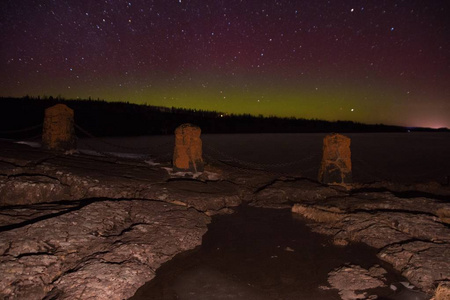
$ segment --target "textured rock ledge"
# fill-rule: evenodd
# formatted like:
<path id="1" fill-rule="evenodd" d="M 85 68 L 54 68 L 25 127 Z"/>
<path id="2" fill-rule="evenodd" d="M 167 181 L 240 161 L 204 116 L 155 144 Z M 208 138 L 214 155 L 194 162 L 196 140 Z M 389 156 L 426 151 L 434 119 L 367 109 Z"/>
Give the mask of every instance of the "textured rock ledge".
<path id="1" fill-rule="evenodd" d="M 308 179 L 277 179 L 256 190 L 250 205 L 272 208 L 291 207 L 294 214 L 310 220 L 308 225 L 316 232 L 332 236 L 335 245 L 345 246 L 351 242 L 362 242 L 379 250 L 378 257 L 389 263 L 413 284 L 432 296 L 438 285 L 450 283 L 450 264 L 448 258 L 450 254 L 450 205 L 448 201 L 450 194 L 450 188 L 436 183 L 409 185 L 403 185 L 386 182 L 381 182 L 370 184 L 356 184 L 346 187 L 321 185 Z"/>
<path id="2" fill-rule="evenodd" d="M 132 296 L 138 288 L 153 277 L 157 268 L 178 253 L 192 249 L 199 245 L 210 221 L 209 215 L 222 212 L 241 203 L 235 185 L 226 181 L 216 182 L 172 178 L 164 168 L 151 166 L 142 162 L 120 159 L 61 154 L 10 143 L 0 142 L 0 275 L 0 298 L 15 299 L 122 299 Z"/>
<path id="3" fill-rule="evenodd" d="M 118 199 L 151 199 L 193 207 L 197 210 L 212 214 L 224 208 L 238 206 L 241 202 L 236 185 L 226 181 L 211 182 L 206 179 L 196 181 L 171 178 L 169 174 L 164 168 L 151 166 L 143 162 L 98 157 L 98 158 L 81 155 L 64 155 L 36 149 L 22 145 L 0 142 L 0 207 L 67 201 L 77 201 L 81 199 L 95 198 Z"/>
<path id="4" fill-rule="evenodd" d="M 201 178 L 195 181 L 171 177 L 166 170 L 137 162 L 103 158 L 95 158 L 78 155 L 66 156 L 18 145 L 0 146 L 0 283 L 1 297 L 35 299 L 71 299 L 75 298 L 120 299 L 131 296 L 137 288 L 154 276 L 154 272 L 162 263 L 171 259 L 177 253 L 191 249 L 200 244 L 211 214 L 226 212 L 245 201 L 254 206 L 276 208 L 294 206 L 293 211 L 313 221 L 309 224 L 314 231 L 332 236 L 335 243 L 343 246 L 354 241 L 362 242 L 379 249 L 379 257 L 390 263 L 414 284 L 431 295 L 438 285 L 446 288 L 450 279 L 449 249 L 450 239 L 450 205 L 445 201 L 450 194 L 449 188 L 437 185 L 403 186 L 386 183 L 360 185 L 350 189 L 324 186 L 310 180 L 294 178 L 280 178 L 257 171 L 219 170 L 222 180 L 214 182 Z"/>
<path id="5" fill-rule="evenodd" d="M 161 264 L 169 260 L 176 254 L 193 248 L 201 244 L 202 235 L 206 232 L 209 217 L 192 209 L 161 202 L 138 200 L 95 201 L 79 209 L 68 212 L 64 212 L 60 215 L 44 218 L 27 225 L 0 233 L 0 272 L 2 276 L 0 283 L 0 298 L 11 299 L 122 299 L 132 296 L 139 287 L 154 277 L 155 271 Z M 9 210 L 3 210 L 1 214 L 7 214 Z"/>
<path id="6" fill-rule="evenodd" d="M 383 260 L 388 262 L 413 284 L 429 294 L 433 294 L 439 283 L 450 281 L 450 263 L 448 259 L 450 255 L 450 229 L 437 213 L 449 205 L 424 198 L 410 199 L 404 199 L 385 194 L 364 194 L 358 196 L 335 198 L 328 199 L 316 204 L 295 204 L 292 209 L 293 212 L 313 221 L 309 225 L 313 231 L 333 236 L 335 244 L 344 246 L 350 242 L 363 242 L 379 250 L 378 256 Z"/>

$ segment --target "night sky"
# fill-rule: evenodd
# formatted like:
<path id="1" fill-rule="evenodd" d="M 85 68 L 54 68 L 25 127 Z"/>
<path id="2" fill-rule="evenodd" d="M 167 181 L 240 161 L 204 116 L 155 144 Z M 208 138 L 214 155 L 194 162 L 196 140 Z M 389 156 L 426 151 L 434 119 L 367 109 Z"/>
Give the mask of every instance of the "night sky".
<path id="1" fill-rule="evenodd" d="M 367 123 L 379 123 L 411 126 L 450 127 L 450 6 L 448 0 L 414 0 L 330 1 L 208 0 L 131 0 L 127 1 L 63 0 L 53 1 L 1 0 L 0 96 L 49 95 L 70 98 L 88 98 L 190 108 L 214 110 L 230 113 L 244 113 L 333 120 L 350 120 Z"/>

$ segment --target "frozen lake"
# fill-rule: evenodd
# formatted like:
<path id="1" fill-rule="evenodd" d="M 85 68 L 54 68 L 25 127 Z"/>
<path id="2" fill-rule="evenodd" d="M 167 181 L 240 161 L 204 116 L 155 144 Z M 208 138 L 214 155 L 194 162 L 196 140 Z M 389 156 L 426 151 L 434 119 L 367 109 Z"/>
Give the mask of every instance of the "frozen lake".
<path id="1" fill-rule="evenodd" d="M 353 170 L 353 177 L 355 182 L 367 182 L 385 180 L 407 183 L 430 181 L 436 181 L 442 183 L 448 183 L 450 172 L 450 133 L 356 133 L 346 135 L 352 139 L 351 146 Z M 240 166 L 246 168 L 259 169 L 276 173 L 317 178 L 318 169 L 321 161 L 322 141 L 325 134 L 211 134 L 202 136 L 205 161 L 220 160 L 228 164 Z M 141 137 L 123 138 L 79 139 L 79 149 L 150 155 L 164 161 L 170 161 L 174 143 L 174 136 L 145 136 Z"/>

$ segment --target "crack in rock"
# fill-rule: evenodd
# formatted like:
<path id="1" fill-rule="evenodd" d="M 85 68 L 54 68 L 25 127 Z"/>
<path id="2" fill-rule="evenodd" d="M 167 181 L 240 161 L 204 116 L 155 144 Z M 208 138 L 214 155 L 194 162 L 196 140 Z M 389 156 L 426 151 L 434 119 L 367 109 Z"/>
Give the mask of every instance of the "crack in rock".
<path id="1" fill-rule="evenodd" d="M 28 224 L 0 232 L 0 272 L 2 276 L 0 280 L 0 298 L 7 297 L 14 299 L 73 299 L 78 297 L 101 299 L 122 299 L 131 297 L 138 288 L 153 277 L 157 268 L 178 253 L 195 248 L 200 244 L 210 218 L 194 210 L 158 201 L 125 199 L 118 200 L 96 199 L 81 201 L 76 206 L 40 219 L 34 219 Z M 80 286 L 87 287 L 83 292 Z"/>

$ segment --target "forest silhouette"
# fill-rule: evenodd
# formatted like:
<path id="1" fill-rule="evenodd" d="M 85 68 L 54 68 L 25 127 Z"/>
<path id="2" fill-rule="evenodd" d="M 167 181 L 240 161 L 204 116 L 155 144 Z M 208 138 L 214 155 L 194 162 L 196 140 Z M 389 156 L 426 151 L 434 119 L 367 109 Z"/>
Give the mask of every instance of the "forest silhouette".
<path id="1" fill-rule="evenodd" d="M 175 128 L 184 123 L 191 123 L 200 127 L 203 133 L 313 133 L 336 132 L 344 133 L 359 132 L 396 132 L 419 131 L 449 131 L 448 129 L 412 128 L 379 124 L 365 124 L 349 121 L 327 121 L 314 119 L 290 118 L 255 116 L 249 114 L 235 115 L 221 112 L 200 110 L 193 109 L 160 107 L 143 104 L 135 104 L 127 102 L 109 102 L 98 99 L 72 100 L 59 97 L 32 97 L 27 96 L 20 98 L 4 97 L 0 98 L 0 137 L 12 138 L 4 134 L 43 123 L 45 109 L 59 103 L 65 104 L 75 111 L 75 123 L 82 128 L 96 136 L 131 136 L 150 135 L 173 134 Z M 20 132 L 16 132 L 13 138 L 21 138 Z M 41 129 L 36 129 L 36 134 Z"/>

